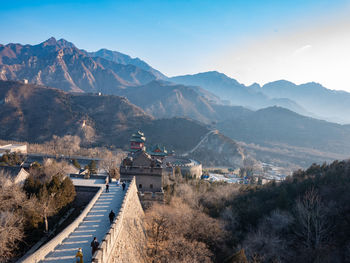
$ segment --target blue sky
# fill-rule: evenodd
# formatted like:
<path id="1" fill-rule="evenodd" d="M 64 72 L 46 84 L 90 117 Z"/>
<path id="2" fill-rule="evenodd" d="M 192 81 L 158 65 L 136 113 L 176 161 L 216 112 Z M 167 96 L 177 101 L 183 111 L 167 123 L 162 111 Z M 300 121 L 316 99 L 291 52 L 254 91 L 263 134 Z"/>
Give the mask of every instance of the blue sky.
<path id="1" fill-rule="evenodd" d="M 169 76 L 217 69 L 247 84 L 254 82 L 262 83 L 281 78 L 286 78 L 296 82 L 316 81 L 335 89 L 349 89 L 337 83 L 325 79 L 324 72 L 329 72 L 327 68 L 320 70 L 319 74 L 296 73 L 298 61 L 311 68 L 310 59 L 315 60 L 315 65 L 319 65 L 321 59 L 315 54 L 305 62 L 305 56 L 311 56 L 307 52 L 315 50 L 315 43 L 323 43 L 325 34 L 332 34 L 334 29 L 344 28 L 337 36 L 343 35 L 349 32 L 347 16 L 350 0 L 308 0 L 280 1 L 272 0 L 190 1 L 165 1 L 117 1 L 55 1 L 51 0 L 39 1 L 0 1 L 0 43 L 4 44 L 12 42 L 26 44 L 36 44 L 52 36 L 73 42 L 77 47 L 92 51 L 104 48 L 115 50 L 143 59 L 153 66 Z M 299 57 L 294 56 L 291 66 L 269 61 L 281 57 L 288 57 L 288 52 L 297 52 Z M 330 25 L 334 26 L 326 32 L 322 30 Z M 320 48 L 320 54 L 324 53 L 325 49 Z M 286 69 L 281 72 L 281 67 Z M 318 32 L 311 38 L 314 32 Z M 301 53 L 304 57 L 300 58 Z"/>

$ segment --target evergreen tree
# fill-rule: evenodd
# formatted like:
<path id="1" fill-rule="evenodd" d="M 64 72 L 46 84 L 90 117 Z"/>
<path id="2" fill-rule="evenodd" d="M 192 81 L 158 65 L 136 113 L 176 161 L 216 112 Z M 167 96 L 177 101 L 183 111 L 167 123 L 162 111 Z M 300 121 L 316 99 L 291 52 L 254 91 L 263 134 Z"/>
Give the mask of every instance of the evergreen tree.
<path id="1" fill-rule="evenodd" d="M 97 161 L 93 160 L 89 163 L 89 169 L 92 174 L 95 174 L 96 172 L 96 162 Z"/>
<path id="2" fill-rule="evenodd" d="M 78 159 L 74 159 L 73 158 L 72 163 L 76 168 L 80 169 L 81 167 L 78 161 L 76 160 Z"/>

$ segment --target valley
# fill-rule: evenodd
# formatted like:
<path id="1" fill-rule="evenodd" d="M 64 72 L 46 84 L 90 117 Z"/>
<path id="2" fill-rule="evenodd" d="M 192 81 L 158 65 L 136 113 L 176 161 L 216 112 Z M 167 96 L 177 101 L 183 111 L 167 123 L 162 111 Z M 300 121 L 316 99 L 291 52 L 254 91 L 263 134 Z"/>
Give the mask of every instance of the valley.
<path id="1" fill-rule="evenodd" d="M 2 116 L 11 115 L 1 121 L 6 128 L 0 132 L 3 139 L 23 140 L 41 142 L 48 140 L 54 135 L 63 136 L 68 134 L 81 136 L 83 144 L 96 146 L 110 144 L 123 149 L 132 130 L 143 129 L 149 136 L 150 144 L 157 140 L 168 148 L 182 154 L 198 143 L 209 130 L 218 130 L 219 134 L 212 145 L 207 140 L 207 145 L 192 154 L 206 164 L 213 165 L 235 166 L 235 151 L 227 150 L 218 158 L 222 143 L 227 141 L 232 149 L 240 149 L 244 156 L 261 161 L 294 168 L 306 167 L 314 162 L 330 161 L 336 158 L 346 159 L 350 153 L 350 126 L 329 122 L 324 120 L 338 121 L 321 111 L 319 105 L 324 104 L 324 96 L 331 94 L 332 98 L 329 107 L 333 107 L 332 113 L 346 122 L 345 115 L 335 103 L 337 96 L 342 96 L 342 102 L 346 103 L 348 93 L 333 92 L 313 83 L 297 86 L 290 82 L 278 81 L 262 86 L 255 84 L 248 87 L 221 73 L 215 71 L 169 78 L 140 59 L 131 57 L 122 53 L 105 49 L 94 52 L 88 52 L 63 39 L 51 38 L 37 45 L 8 44 L 0 46 L 0 79 L 20 81 L 28 80 L 29 85 L 15 84 L 11 82 L 2 82 L 0 86 L 8 88 L 2 90 Z M 320 94 L 315 101 L 310 101 L 311 97 L 315 93 Z M 35 123 L 40 123 L 46 121 L 39 129 Z M 20 87 L 10 91 L 10 85 Z M 74 93 L 63 93 L 52 88 Z M 239 157 L 239 164 L 244 158 Z"/>
<path id="2" fill-rule="evenodd" d="M 180 0 L 114 1 L 51 1 L 2 1 L 0 12 L 0 263 L 84 263 L 348 263 L 350 258 L 350 92 L 348 72 L 350 67 L 350 4 L 349 0 L 321 1 L 184 1 Z"/>

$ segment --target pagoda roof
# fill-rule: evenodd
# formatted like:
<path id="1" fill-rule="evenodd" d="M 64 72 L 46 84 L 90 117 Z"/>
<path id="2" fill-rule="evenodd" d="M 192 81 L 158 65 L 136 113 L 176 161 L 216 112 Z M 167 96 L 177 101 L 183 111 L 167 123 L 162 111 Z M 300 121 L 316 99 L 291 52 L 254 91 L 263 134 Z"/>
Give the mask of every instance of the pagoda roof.
<path id="1" fill-rule="evenodd" d="M 157 144 L 152 147 L 151 148 L 148 152 L 150 154 L 154 156 L 166 156 L 168 153 L 164 146 L 159 146 L 161 145 Z"/>
<path id="2" fill-rule="evenodd" d="M 145 138 L 144 137 L 138 138 L 132 137 L 130 140 L 130 142 L 145 142 Z"/>
<path id="3" fill-rule="evenodd" d="M 138 132 L 132 134 L 130 141 L 139 142 L 145 142 L 146 138 L 144 135 L 145 134 L 140 131 L 136 131 Z"/>

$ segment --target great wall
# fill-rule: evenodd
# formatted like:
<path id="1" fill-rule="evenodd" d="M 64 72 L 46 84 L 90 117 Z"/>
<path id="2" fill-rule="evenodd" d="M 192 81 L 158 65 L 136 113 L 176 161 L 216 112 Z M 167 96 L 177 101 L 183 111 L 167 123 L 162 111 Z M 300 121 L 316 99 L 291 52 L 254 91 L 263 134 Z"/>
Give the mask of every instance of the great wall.
<path id="1" fill-rule="evenodd" d="M 75 255 L 79 248 L 83 248 L 83 258 L 84 262 L 97 262 L 101 263 L 112 262 L 145 262 L 144 249 L 144 245 L 146 242 L 146 236 L 143 227 L 143 219 L 144 215 L 138 195 L 134 177 L 133 180 L 128 184 L 126 192 L 122 190 L 121 186 L 111 185 L 109 194 L 104 191 L 104 184 L 99 185 L 100 189 L 75 221 L 73 222 L 58 235 L 31 255 L 19 261 L 24 263 L 51 262 L 57 263 L 62 262 L 71 262 L 75 261 Z M 92 238 L 101 234 L 98 238 L 100 242 L 99 249 L 92 256 L 90 245 Z M 116 217 L 111 225 L 107 217 L 111 207 L 115 208 Z"/>
<path id="2" fill-rule="evenodd" d="M 92 175 L 87 178 L 81 174 L 71 174 L 70 177 L 77 190 L 81 187 L 91 189 L 100 188 L 89 203 L 77 218 L 54 238 L 30 255 L 24 257 L 18 262 L 29 263 L 46 262 L 55 263 L 74 262 L 78 250 L 82 249 L 84 262 L 92 262 L 105 263 L 109 262 L 128 263 L 141 263 L 146 262 L 145 248 L 146 240 L 146 234 L 143 226 L 144 208 L 151 206 L 154 202 L 163 203 L 164 199 L 163 187 L 165 178 L 175 179 L 175 168 L 179 168 L 184 175 L 188 174 L 194 178 L 199 178 L 202 173 L 202 166 L 199 162 L 180 156 L 169 155 L 166 150 L 158 145 L 148 152 L 144 144 L 146 139 L 143 133 L 139 131 L 132 135 L 130 151 L 128 155 L 122 162 L 120 166 L 120 180 L 128 183 L 125 191 L 119 184 L 111 183 L 108 191 L 104 190 L 109 177 Z M 98 249 L 92 256 L 90 244 L 95 236 L 100 243 Z M 111 210 L 117 215 L 111 224 L 108 216 Z"/>

